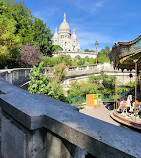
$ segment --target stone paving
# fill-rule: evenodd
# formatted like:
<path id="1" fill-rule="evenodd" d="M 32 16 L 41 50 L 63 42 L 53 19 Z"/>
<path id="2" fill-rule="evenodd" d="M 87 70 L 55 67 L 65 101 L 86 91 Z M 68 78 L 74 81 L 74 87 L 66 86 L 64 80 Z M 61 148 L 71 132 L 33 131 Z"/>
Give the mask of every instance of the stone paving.
<path id="1" fill-rule="evenodd" d="M 85 107 L 82 109 L 80 109 L 80 112 L 84 114 L 88 115 L 92 117 L 94 117 L 100 120 L 107 122 L 111 124 L 113 124 L 117 126 L 121 126 L 122 125 L 112 119 L 109 114 L 110 114 L 110 110 L 111 111 L 108 107 L 109 106 L 104 105 L 100 105 L 102 106 L 94 108 L 89 107 Z"/>

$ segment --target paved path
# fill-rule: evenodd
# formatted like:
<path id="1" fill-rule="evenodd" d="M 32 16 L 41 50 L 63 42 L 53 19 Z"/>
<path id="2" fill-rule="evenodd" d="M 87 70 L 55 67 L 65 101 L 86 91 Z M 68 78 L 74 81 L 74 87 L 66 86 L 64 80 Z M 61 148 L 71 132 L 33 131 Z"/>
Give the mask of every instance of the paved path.
<path id="1" fill-rule="evenodd" d="M 113 124 L 117 126 L 118 126 L 122 125 L 112 119 L 109 114 L 110 112 L 111 111 L 107 109 L 105 105 L 100 105 L 102 106 L 94 108 L 86 107 L 82 109 L 80 109 L 80 112 L 90 116 L 93 117 L 98 118 L 96 119 L 102 120 L 109 123 Z"/>

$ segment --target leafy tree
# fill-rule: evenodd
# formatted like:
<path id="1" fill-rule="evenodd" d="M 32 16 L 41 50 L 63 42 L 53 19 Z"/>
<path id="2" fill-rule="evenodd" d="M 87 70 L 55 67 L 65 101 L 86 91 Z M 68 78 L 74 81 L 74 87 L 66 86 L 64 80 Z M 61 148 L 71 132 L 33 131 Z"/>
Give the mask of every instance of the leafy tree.
<path id="1" fill-rule="evenodd" d="M 43 60 L 42 57 L 42 56 L 43 55 L 39 54 L 38 47 L 35 45 L 31 45 L 31 43 L 27 43 L 27 44 L 22 46 L 22 50 L 19 56 L 19 64 L 23 66 L 30 67 L 34 65 L 36 65 L 36 67 L 39 63 L 40 62 Z"/>
<path id="2" fill-rule="evenodd" d="M 88 52 L 96 52 L 93 50 L 86 49 L 83 51 Z"/>
<path id="3" fill-rule="evenodd" d="M 89 49 L 86 49 L 83 51 L 88 52 L 89 52 Z"/>
<path id="4" fill-rule="evenodd" d="M 10 60 L 14 60 L 16 57 L 20 49 L 20 38 L 19 36 L 15 34 L 16 30 L 16 22 L 12 19 L 6 18 L 8 17 L 4 15 L 0 15 L 1 16 L 0 21 L 0 64 L 5 64 Z"/>
<path id="5" fill-rule="evenodd" d="M 110 51 L 110 47 L 106 46 L 105 49 L 100 49 L 102 50 L 98 53 L 97 57 L 98 63 L 110 62 L 108 61 L 110 61 L 108 55 L 108 54 Z"/>
<path id="6" fill-rule="evenodd" d="M 30 41 L 31 43 L 32 39 L 30 30 L 32 30 L 31 26 L 32 24 L 33 17 L 30 10 L 22 3 L 24 2 L 17 2 L 14 0 L 4 0 L 3 3 L 2 9 L 3 7 L 4 9 L 2 11 L 2 15 L 6 15 L 10 20 L 12 18 L 15 22 L 16 20 L 16 34 L 18 34 L 21 38 L 22 45 L 23 44 L 25 44 Z"/>
<path id="7" fill-rule="evenodd" d="M 38 45 L 40 52 L 44 54 L 46 56 L 52 56 L 52 54 L 54 50 L 54 46 L 52 44 L 52 40 L 51 42 L 52 35 L 49 28 L 46 28 L 46 24 L 43 24 L 43 21 L 39 19 L 35 18 L 35 19 L 32 26 L 33 34 L 32 32 L 33 39 L 33 43 L 36 45 Z"/>
<path id="8" fill-rule="evenodd" d="M 105 49 L 105 53 L 107 56 L 109 52 L 110 54 L 111 49 L 110 51 L 110 47 L 106 46 Z"/>
<path id="9" fill-rule="evenodd" d="M 59 52 L 57 51 L 62 51 L 64 49 L 58 45 L 53 45 L 54 52 L 57 53 Z"/>
<path id="10" fill-rule="evenodd" d="M 16 62 L 18 53 L 20 53 L 20 50 L 17 41 L 19 42 L 20 46 L 25 45 L 29 42 L 34 45 L 37 45 L 40 52 L 47 56 L 52 56 L 53 51 L 53 47 L 51 39 L 52 37 L 52 35 L 49 28 L 46 27 L 46 23 L 45 25 L 42 20 L 39 19 L 34 17 L 31 13 L 31 11 L 22 3 L 24 2 L 17 2 L 14 0 L 0 0 L 0 13 L 1 19 L 0 17 L 1 23 L 1 28 L 0 28 L 3 32 L 3 27 L 4 29 L 9 31 L 9 27 L 11 27 L 11 32 L 7 33 L 6 32 L 7 36 L 10 36 L 12 42 L 7 44 L 7 47 L 11 48 L 11 43 L 14 44 L 12 45 L 14 46 L 10 49 L 15 49 L 14 57 Z M 7 52 L 6 48 L 2 48 L 5 50 L 2 50 Z M 8 57 L 10 61 L 11 59 L 7 54 L 7 59 Z M 12 53 L 11 53 L 12 55 L 14 54 Z"/>

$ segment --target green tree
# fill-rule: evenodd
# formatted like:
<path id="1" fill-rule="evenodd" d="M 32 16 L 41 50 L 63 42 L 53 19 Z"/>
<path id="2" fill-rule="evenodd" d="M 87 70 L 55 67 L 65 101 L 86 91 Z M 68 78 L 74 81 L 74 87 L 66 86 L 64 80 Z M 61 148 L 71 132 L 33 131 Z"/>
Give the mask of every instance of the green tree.
<path id="1" fill-rule="evenodd" d="M 88 52 L 89 52 L 89 49 L 86 49 L 83 51 Z"/>
<path id="2" fill-rule="evenodd" d="M 35 18 L 35 19 L 32 25 L 32 29 L 33 43 L 39 47 L 40 52 L 44 54 L 46 56 L 52 56 L 53 50 L 54 52 L 54 47 L 53 47 L 51 39 L 52 37 L 52 36 L 51 32 L 49 28 L 50 27 L 46 28 L 46 24 L 44 24 L 42 20 Z"/>
<path id="3" fill-rule="evenodd" d="M 1 16 L 0 21 L 0 64 L 3 65 L 1 64 L 5 64 L 10 60 L 14 60 L 17 56 L 18 52 L 19 54 L 21 44 L 20 43 L 20 38 L 16 33 L 15 35 L 16 29 L 16 21 L 15 21 L 11 18 L 12 19 L 6 18 L 8 17 L 4 15 L 0 15 Z"/>
<path id="4" fill-rule="evenodd" d="M 64 49 L 58 45 L 53 45 L 54 52 L 57 53 L 59 52 L 57 51 L 62 51 Z"/>
<path id="5" fill-rule="evenodd" d="M 106 46 L 104 49 L 100 49 L 102 50 L 98 53 L 97 57 L 98 63 L 110 62 L 108 55 L 108 54 L 110 51 L 110 47 Z"/>
<path id="6" fill-rule="evenodd" d="M 24 2 L 17 2 L 14 0 L 6 0 L 2 1 L 0 0 L 0 14 L 7 17 L 9 19 L 13 19 L 11 20 L 15 21 L 15 29 L 16 27 L 14 34 L 19 36 L 21 45 L 24 45 L 29 42 L 35 45 L 37 45 L 40 52 L 47 56 L 52 56 L 53 50 L 52 40 L 51 42 L 52 35 L 50 29 L 44 24 L 42 20 L 39 19 L 34 17 L 31 13 L 31 11 L 22 3 Z"/>

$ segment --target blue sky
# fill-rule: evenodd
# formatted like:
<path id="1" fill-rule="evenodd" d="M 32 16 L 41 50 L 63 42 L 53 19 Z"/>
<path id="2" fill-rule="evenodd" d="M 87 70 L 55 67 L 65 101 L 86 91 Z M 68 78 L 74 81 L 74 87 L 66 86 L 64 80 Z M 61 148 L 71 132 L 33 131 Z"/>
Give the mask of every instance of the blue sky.
<path id="1" fill-rule="evenodd" d="M 65 11 L 67 17 L 67 21 L 71 28 L 71 31 L 76 28 L 76 34 L 82 50 L 86 49 L 86 48 L 95 50 L 95 41 L 97 40 L 99 44 L 98 49 L 99 50 L 104 47 L 108 45 L 112 48 L 114 43 L 120 41 L 128 41 L 132 40 L 141 35 L 141 0 L 23 0 L 24 4 L 31 10 L 33 15 L 43 20 L 46 25 L 50 27 L 52 33 L 54 34 L 56 26 L 59 30 L 59 27 L 63 20 L 63 16 Z"/>

